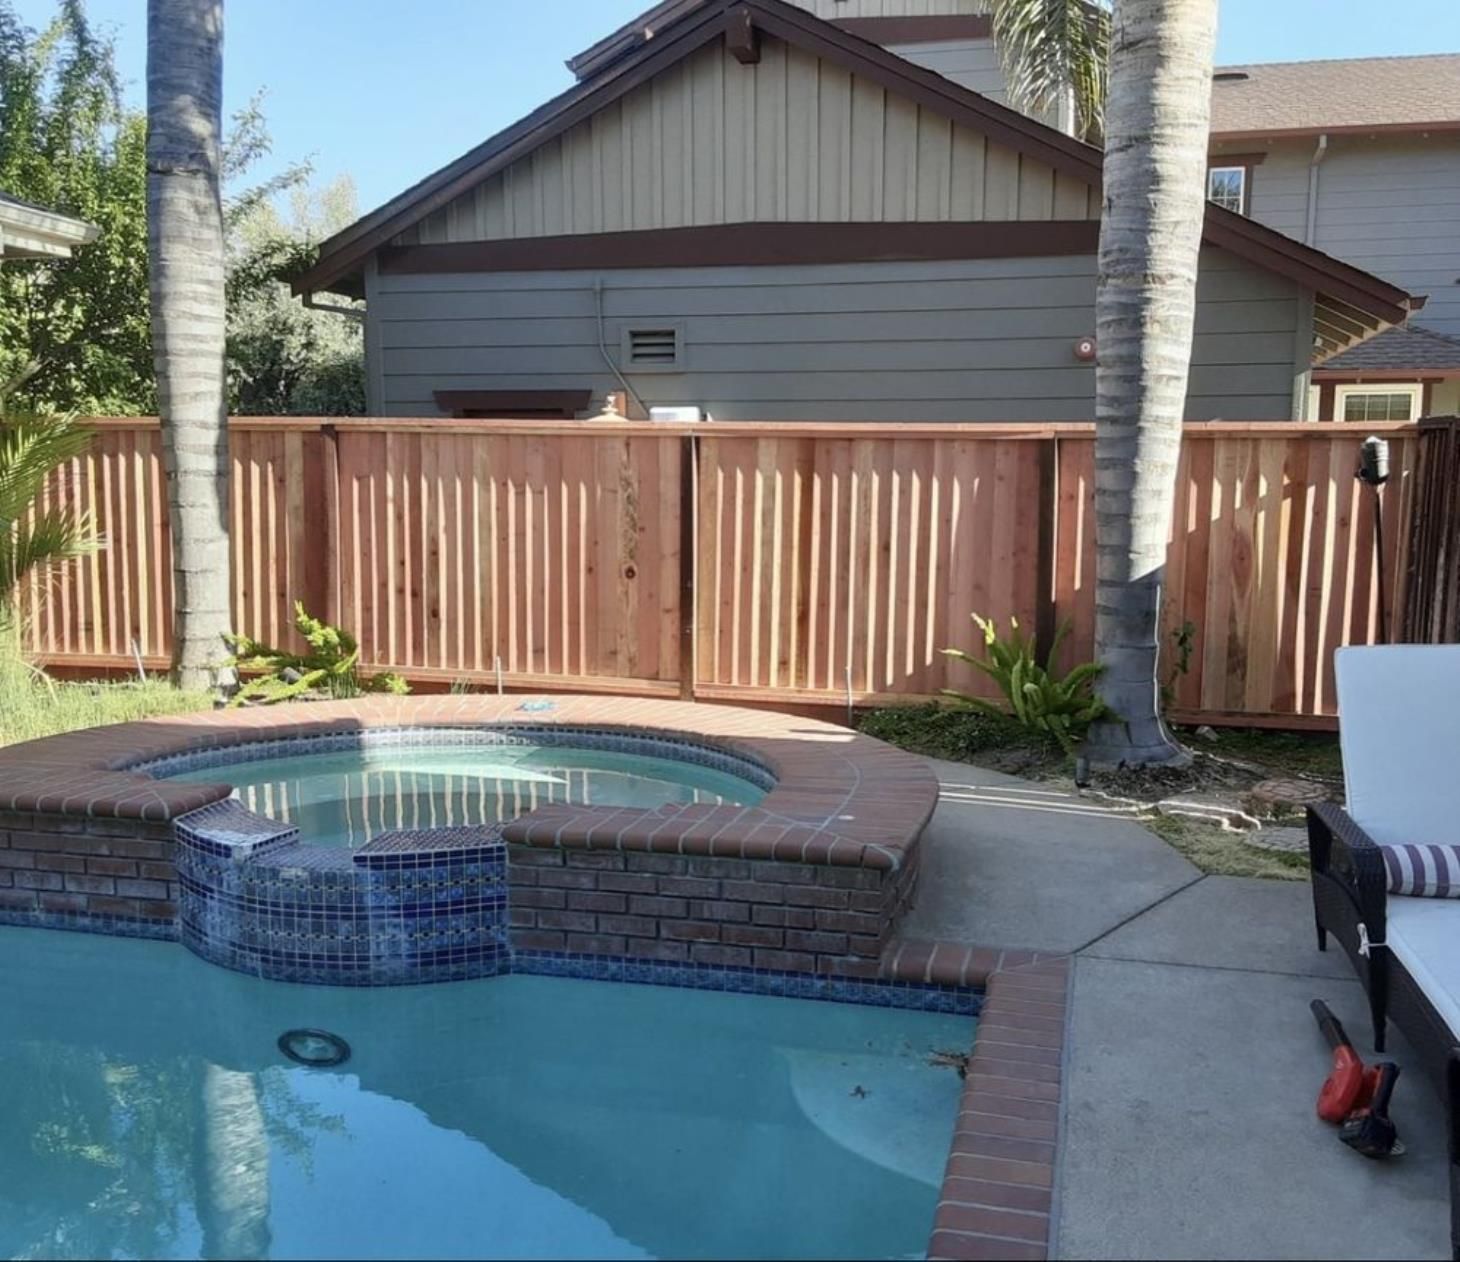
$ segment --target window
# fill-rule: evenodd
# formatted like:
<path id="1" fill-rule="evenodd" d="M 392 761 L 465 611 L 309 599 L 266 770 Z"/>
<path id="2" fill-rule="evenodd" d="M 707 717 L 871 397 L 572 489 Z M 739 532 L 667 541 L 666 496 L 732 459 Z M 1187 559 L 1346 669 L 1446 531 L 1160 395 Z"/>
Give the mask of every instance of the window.
<path id="1" fill-rule="evenodd" d="M 1405 421 L 1416 419 L 1421 411 L 1423 386 L 1415 384 L 1374 385 L 1339 385 L 1335 392 L 1335 418 L 1346 422 Z"/>
<path id="2" fill-rule="evenodd" d="M 1247 168 L 1243 166 L 1212 167 L 1208 171 L 1208 183 L 1207 196 L 1211 202 L 1238 213 L 1246 213 Z"/>
<path id="3" fill-rule="evenodd" d="M 624 369 L 635 371 L 678 371 L 682 369 L 683 341 L 680 326 L 667 323 L 623 328 L 621 349 Z"/>

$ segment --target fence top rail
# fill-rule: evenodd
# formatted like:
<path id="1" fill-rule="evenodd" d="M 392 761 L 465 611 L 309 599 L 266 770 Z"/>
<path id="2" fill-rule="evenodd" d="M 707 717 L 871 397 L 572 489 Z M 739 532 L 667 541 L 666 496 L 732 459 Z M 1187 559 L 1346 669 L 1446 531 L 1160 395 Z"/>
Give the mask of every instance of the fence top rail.
<path id="1" fill-rule="evenodd" d="M 930 440 L 953 438 L 964 440 L 1028 440 L 1094 437 L 1094 422 L 778 422 L 774 421 L 678 423 L 631 421 L 468 419 L 433 417 L 293 417 L 236 416 L 228 418 L 230 430 L 275 432 L 396 433 L 424 432 L 521 436 L 629 437 L 808 438 Z M 1370 434 L 1408 435 L 1431 421 L 1399 422 L 1192 421 L 1182 424 L 1187 438 L 1214 438 L 1224 436 L 1329 438 L 1345 434 L 1358 440 Z M 84 422 L 98 431 L 155 431 L 161 426 L 157 417 L 89 417 Z"/>

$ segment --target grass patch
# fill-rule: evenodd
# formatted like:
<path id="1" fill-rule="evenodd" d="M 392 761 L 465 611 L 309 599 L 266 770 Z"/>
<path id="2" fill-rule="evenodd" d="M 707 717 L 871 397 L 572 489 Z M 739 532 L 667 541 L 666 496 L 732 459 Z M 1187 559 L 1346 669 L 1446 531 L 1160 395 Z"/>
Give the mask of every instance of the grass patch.
<path id="1" fill-rule="evenodd" d="M 1055 760 L 1063 757 L 1056 744 L 1011 719 L 997 717 L 972 710 L 927 703 L 922 705 L 886 707 L 863 712 L 857 722 L 858 731 L 917 754 L 952 761 L 969 761 L 980 755 L 1015 750 L 1048 755 Z"/>
<path id="2" fill-rule="evenodd" d="M 1248 845 L 1241 835 L 1199 821 L 1166 815 L 1158 815 L 1139 821 L 1207 874 L 1297 881 L 1307 879 L 1308 863 L 1306 855 L 1264 850 Z"/>
<path id="3" fill-rule="evenodd" d="M 1193 740 L 1188 732 L 1182 738 L 1194 748 L 1260 766 L 1275 776 L 1294 775 L 1336 780 L 1342 779 L 1342 763 L 1338 735 L 1331 733 L 1295 732 L 1255 729 L 1223 729 L 1216 729 L 1218 740 L 1209 743 Z"/>
<path id="4" fill-rule="evenodd" d="M 198 711 L 212 707 L 209 694 L 182 692 L 161 678 L 112 682 L 60 682 L 36 674 L 22 663 L 13 661 L 0 662 L 0 745 L 12 744 L 68 731 L 145 718 Z"/>

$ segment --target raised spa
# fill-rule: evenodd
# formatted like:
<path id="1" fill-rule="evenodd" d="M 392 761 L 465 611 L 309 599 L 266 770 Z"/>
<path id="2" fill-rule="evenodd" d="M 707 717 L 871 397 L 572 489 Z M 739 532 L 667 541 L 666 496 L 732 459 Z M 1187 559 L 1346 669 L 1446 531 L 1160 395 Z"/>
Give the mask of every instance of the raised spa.
<path id="1" fill-rule="evenodd" d="M 703 747 L 681 746 L 675 751 L 697 760 L 664 756 L 664 742 L 620 737 L 590 745 L 541 742 L 542 734 L 513 739 L 505 734 L 489 745 L 444 733 L 439 745 L 387 741 L 333 752 L 277 752 L 251 758 L 246 745 L 222 768 L 206 758 L 182 771 L 159 771 L 168 778 L 207 784 L 225 778 L 247 809 L 298 828 L 301 841 L 357 847 L 387 832 L 498 824 L 552 803 L 651 808 L 677 803 L 752 805 L 764 798 L 765 773 L 726 755 L 713 755 Z"/>

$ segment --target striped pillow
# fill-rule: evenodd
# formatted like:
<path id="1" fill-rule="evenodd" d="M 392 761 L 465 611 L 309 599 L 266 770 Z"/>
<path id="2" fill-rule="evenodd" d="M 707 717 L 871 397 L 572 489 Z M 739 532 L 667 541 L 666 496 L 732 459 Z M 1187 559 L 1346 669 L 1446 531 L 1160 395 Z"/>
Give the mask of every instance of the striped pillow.
<path id="1" fill-rule="evenodd" d="M 1460 898 L 1460 846 L 1440 844 L 1381 845 L 1388 877 L 1388 892 L 1392 894 L 1442 898 Z"/>

